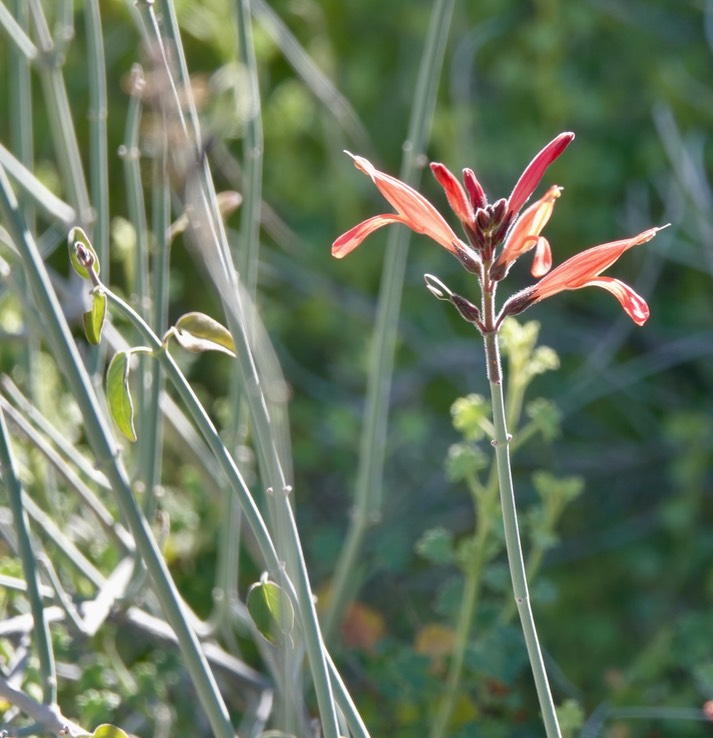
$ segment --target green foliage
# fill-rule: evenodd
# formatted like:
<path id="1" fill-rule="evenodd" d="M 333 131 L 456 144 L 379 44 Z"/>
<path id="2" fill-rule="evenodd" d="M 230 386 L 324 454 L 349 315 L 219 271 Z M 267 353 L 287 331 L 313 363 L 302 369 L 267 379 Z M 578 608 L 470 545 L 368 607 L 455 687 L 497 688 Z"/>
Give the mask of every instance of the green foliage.
<path id="1" fill-rule="evenodd" d="M 130 441 L 135 442 L 137 438 L 134 423 L 134 414 L 133 403 L 129 386 L 129 375 L 131 356 L 129 352 L 124 351 L 115 354 L 109 365 L 106 378 L 106 387 L 107 399 L 112 417 L 121 433 Z"/>
<path id="2" fill-rule="evenodd" d="M 492 413 L 490 405 L 481 394 L 471 394 L 455 401 L 451 407 L 451 412 L 454 428 L 460 432 L 467 441 L 477 441 L 486 436 L 492 437 Z"/>
<path id="3" fill-rule="evenodd" d="M 454 559 L 453 534 L 452 532 L 442 527 L 437 527 L 425 532 L 415 545 L 415 549 L 418 554 L 427 560 L 434 564 L 446 565 L 451 563 Z"/>
<path id="4" fill-rule="evenodd" d="M 183 348 L 193 352 L 200 353 L 206 351 L 217 351 L 225 353 L 231 356 L 235 356 L 235 345 L 231 334 L 224 326 L 209 316 L 198 312 L 192 312 L 183 315 L 179 318 L 170 334 Z"/>
<path id="5" fill-rule="evenodd" d="M 288 597 L 280 586 L 273 582 L 269 582 L 266 578 L 251 586 L 247 593 L 246 604 L 249 613 L 259 633 L 267 640 L 275 646 L 280 639 L 290 635 L 294 626 L 294 608 Z"/>
<path id="6" fill-rule="evenodd" d="M 98 345 L 101 341 L 101 335 L 106 317 L 107 307 L 107 297 L 102 291 L 94 291 L 92 294 L 92 305 L 90 311 L 83 314 L 83 321 L 85 330 L 85 334 L 89 343 L 93 345 Z"/>

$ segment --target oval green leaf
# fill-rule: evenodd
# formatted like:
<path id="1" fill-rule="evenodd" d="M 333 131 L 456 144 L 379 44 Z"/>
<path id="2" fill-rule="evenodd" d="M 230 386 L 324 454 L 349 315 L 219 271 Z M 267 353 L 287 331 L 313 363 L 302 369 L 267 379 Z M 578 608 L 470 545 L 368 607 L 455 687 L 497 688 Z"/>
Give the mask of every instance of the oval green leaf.
<path id="1" fill-rule="evenodd" d="M 107 373 L 106 386 L 107 399 L 112 417 L 118 428 L 125 437 L 132 442 L 137 441 L 133 420 L 133 405 L 128 385 L 129 365 L 129 352 L 119 352 L 112 359 Z"/>
<path id="2" fill-rule="evenodd" d="M 92 733 L 93 738 L 128 738 L 127 733 L 121 729 L 111 724 L 102 724 L 96 728 L 93 734 Z"/>
<path id="3" fill-rule="evenodd" d="M 268 581 L 261 581 L 251 586 L 247 594 L 246 605 L 252 619 L 261 635 L 267 640 L 274 645 L 278 642 L 278 637 L 291 634 L 294 624 L 294 608 L 289 598 L 276 583 Z"/>
<path id="4" fill-rule="evenodd" d="M 192 352 L 219 351 L 235 357 L 235 346 L 230 332 L 221 324 L 209 316 L 199 312 L 191 312 L 180 317 L 176 323 L 173 335 L 182 347 Z"/>
<path id="5" fill-rule="evenodd" d="M 87 339 L 91 344 L 96 345 L 100 343 L 102 330 L 106 316 L 107 298 L 103 292 L 94 292 L 90 311 L 83 314 L 83 320 L 85 332 Z"/>
<path id="6" fill-rule="evenodd" d="M 76 226 L 68 233 L 68 242 L 70 261 L 75 271 L 84 279 L 89 279 L 90 276 L 86 268 L 81 264 L 77 254 L 78 245 L 82 247 L 93 257 L 92 270 L 98 277 L 100 270 L 100 264 L 96 252 L 84 230 L 80 226 Z"/>

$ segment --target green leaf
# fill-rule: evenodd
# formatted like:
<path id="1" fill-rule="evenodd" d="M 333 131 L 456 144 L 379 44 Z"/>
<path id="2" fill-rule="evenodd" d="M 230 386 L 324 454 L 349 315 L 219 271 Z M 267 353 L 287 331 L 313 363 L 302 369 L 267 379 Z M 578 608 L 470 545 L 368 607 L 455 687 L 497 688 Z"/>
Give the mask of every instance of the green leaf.
<path id="1" fill-rule="evenodd" d="M 556 707 L 557 716 L 563 738 L 570 738 L 578 733 L 579 729 L 583 727 L 585 720 L 585 716 L 583 710 L 576 700 L 572 699 L 568 699 L 562 704 Z"/>
<path id="2" fill-rule="evenodd" d="M 258 630 L 268 641 L 274 645 L 278 642 L 278 635 L 290 635 L 294 625 L 294 609 L 290 600 L 276 583 L 268 581 L 265 579 L 252 585 L 248 592 L 246 602 L 247 608 Z"/>
<path id="3" fill-rule="evenodd" d="M 450 564 L 454 558 L 454 544 L 452 532 L 442 527 L 437 527 L 426 531 L 416 543 L 415 549 L 418 554 L 432 563 L 444 565 Z"/>
<path id="4" fill-rule="evenodd" d="M 90 279 L 90 275 L 85 266 L 81 263 L 77 251 L 82 248 L 92 257 L 92 270 L 97 277 L 100 272 L 100 264 L 96 253 L 87 235 L 81 227 L 76 226 L 68 233 L 68 243 L 70 260 L 73 267 L 78 274 L 84 279 Z"/>
<path id="5" fill-rule="evenodd" d="M 93 293 L 93 296 L 91 309 L 83 314 L 83 320 L 85 332 L 87 339 L 91 344 L 96 345 L 100 343 L 102 330 L 106 316 L 107 298 L 105 294 L 97 291 Z"/>
<path id="6" fill-rule="evenodd" d="M 120 352 L 113 357 L 107 373 L 106 388 L 108 402 L 111 414 L 118 428 L 127 439 L 133 442 L 137 441 L 133 420 L 133 406 L 128 385 L 129 363 L 129 352 Z"/>
<path id="7" fill-rule="evenodd" d="M 446 461 L 446 472 L 449 480 L 453 482 L 466 481 L 477 475 L 479 471 L 487 467 L 490 462 L 484 452 L 478 447 L 462 443 L 452 445 L 449 449 Z"/>
<path id="8" fill-rule="evenodd" d="M 96 728 L 93 734 L 92 733 L 93 738 L 128 738 L 128 734 L 116 726 L 109 724 L 102 724 Z"/>
<path id="9" fill-rule="evenodd" d="M 561 413 L 553 402 L 545 398 L 537 398 L 527 404 L 525 411 L 527 415 L 533 422 L 542 435 L 546 442 L 550 442 L 558 436 L 562 419 Z"/>
<path id="10" fill-rule="evenodd" d="M 456 399 L 451 408 L 451 413 L 454 427 L 469 441 L 478 441 L 485 435 L 493 436 L 490 403 L 481 395 L 475 393 Z"/>
<path id="11" fill-rule="evenodd" d="M 180 317 L 176 323 L 173 335 L 182 347 L 192 352 L 219 351 L 235 357 L 235 346 L 230 332 L 221 324 L 209 316 L 199 312 L 191 312 Z"/>

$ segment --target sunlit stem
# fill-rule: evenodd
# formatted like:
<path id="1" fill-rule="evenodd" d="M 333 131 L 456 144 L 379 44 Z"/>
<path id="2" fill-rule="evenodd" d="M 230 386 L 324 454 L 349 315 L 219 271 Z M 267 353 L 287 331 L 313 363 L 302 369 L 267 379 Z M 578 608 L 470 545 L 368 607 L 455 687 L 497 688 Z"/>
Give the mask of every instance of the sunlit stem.
<path id="1" fill-rule="evenodd" d="M 484 339 L 492 404 L 495 433 L 494 444 L 499 482 L 506 548 L 514 596 L 522 627 L 546 732 L 548 738 L 560 738 L 561 734 L 549 685 L 532 612 L 519 531 L 510 463 L 509 447 L 510 439 L 507 428 L 504 397 L 498 347 L 497 333 L 492 331 L 485 334 Z"/>

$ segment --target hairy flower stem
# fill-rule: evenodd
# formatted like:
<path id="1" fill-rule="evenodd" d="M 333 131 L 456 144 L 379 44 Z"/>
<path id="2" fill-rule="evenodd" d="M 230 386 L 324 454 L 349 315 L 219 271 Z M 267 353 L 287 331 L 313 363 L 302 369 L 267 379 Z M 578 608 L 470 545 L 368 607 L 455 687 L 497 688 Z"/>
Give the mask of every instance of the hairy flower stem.
<path id="1" fill-rule="evenodd" d="M 507 431 L 504 397 L 496 331 L 490 331 L 484 335 L 485 349 L 492 403 L 495 434 L 493 444 L 495 449 L 507 554 L 515 601 L 520 618 L 546 732 L 547 738 L 560 738 L 561 734 L 549 685 L 533 617 L 530 601 L 525 567 L 519 533 L 509 454 L 510 438 Z M 487 294 L 484 302 L 488 303 Z"/>

